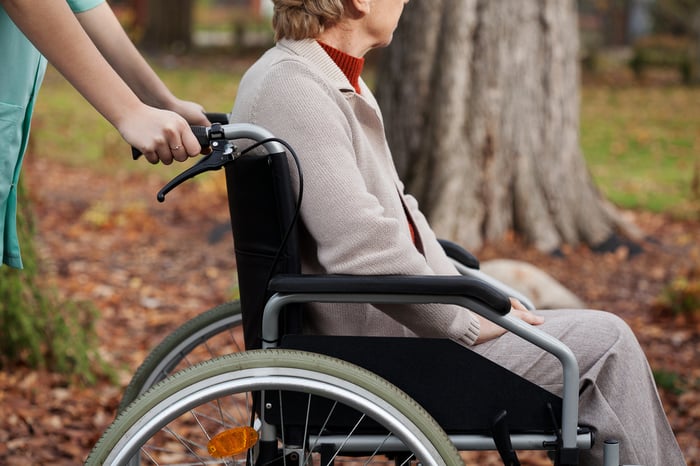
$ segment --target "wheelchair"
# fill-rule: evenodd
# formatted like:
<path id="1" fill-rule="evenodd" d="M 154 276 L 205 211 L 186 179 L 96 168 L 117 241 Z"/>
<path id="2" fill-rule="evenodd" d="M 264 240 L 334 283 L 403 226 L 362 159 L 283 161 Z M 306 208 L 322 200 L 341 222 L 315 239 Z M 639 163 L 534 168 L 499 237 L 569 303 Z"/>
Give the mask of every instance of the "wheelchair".
<path id="1" fill-rule="evenodd" d="M 94 447 L 84 464 L 172 464 L 329 465 L 337 462 L 448 465 L 464 464 L 459 451 L 496 450 L 505 465 L 518 465 L 517 450 L 547 450 L 556 465 L 578 465 L 579 451 L 592 448 L 596 429 L 578 425 L 579 370 L 573 353 L 558 340 L 508 315 L 510 308 L 509 296 L 519 294 L 478 273 L 478 260 L 451 242 L 441 242 L 462 276 L 315 276 L 301 274 L 296 223 L 303 196 L 303 173 L 291 146 L 254 124 L 214 124 L 208 128 L 192 128 L 203 146 L 211 146 L 212 152 L 166 185 L 158 194 L 159 201 L 179 184 L 203 172 L 225 168 L 240 291 L 240 303 L 227 303 L 175 336 L 138 371 L 123 404 L 127 404 Z M 459 305 L 479 314 L 557 357 L 562 366 L 563 392 L 560 398 L 448 339 L 309 335 L 302 332 L 303 305 L 310 302 L 395 304 L 438 303 Z M 238 345 L 227 355 L 210 359 L 166 378 L 181 360 L 222 330 L 240 330 L 245 350 Z M 606 440 L 604 466 L 619 466 L 619 446 L 615 440 Z M 290 167 L 298 169 L 298 190 L 293 189 Z"/>
<path id="2" fill-rule="evenodd" d="M 242 328 L 241 301 L 233 300 L 216 306 L 187 321 L 167 336 L 151 351 L 137 370 L 124 391 L 118 411 L 122 411 L 138 397 L 160 381 L 181 370 L 201 362 L 231 353 L 244 351 L 245 347 Z M 536 308 L 527 296 L 488 275 L 481 273 L 479 260 L 473 255 L 459 246 L 449 241 L 439 240 L 446 253 L 461 274 L 476 277 L 494 286 L 510 296 L 515 297 L 531 311 Z M 228 114 L 207 112 L 207 119 L 213 123 L 228 124 Z M 205 138 L 202 143 L 207 143 Z"/>

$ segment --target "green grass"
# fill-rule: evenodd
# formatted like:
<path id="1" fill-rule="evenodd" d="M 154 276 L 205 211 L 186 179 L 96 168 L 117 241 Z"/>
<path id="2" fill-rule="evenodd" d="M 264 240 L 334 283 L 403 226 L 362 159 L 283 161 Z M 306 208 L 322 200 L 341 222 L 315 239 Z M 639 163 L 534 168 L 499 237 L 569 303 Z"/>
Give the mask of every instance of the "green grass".
<path id="1" fill-rule="evenodd" d="M 700 215 L 700 198 L 693 180 L 697 183 L 700 167 L 700 89 L 678 86 L 616 88 L 597 86 L 583 89 L 581 107 L 581 144 L 590 169 L 596 181 L 606 196 L 614 203 L 626 208 L 646 209 L 656 212 L 667 212 L 677 217 L 696 218 Z"/>
<path id="2" fill-rule="evenodd" d="M 659 370 L 654 370 L 653 373 L 654 379 L 658 387 L 662 389 L 670 392 L 676 395 L 681 395 L 684 391 L 682 378 L 678 373 L 661 369 Z"/>
<path id="3" fill-rule="evenodd" d="M 581 145 L 592 175 L 604 194 L 613 202 L 621 207 L 666 212 L 680 218 L 700 218 L 700 194 L 697 187 L 700 163 L 700 88 L 677 86 L 658 86 L 604 87 L 600 86 L 583 87 L 581 105 Z M 132 163 L 129 149 L 114 129 L 54 70 L 50 68 L 36 110 L 31 150 L 41 156 L 51 156 L 67 163 L 95 169 L 114 170 L 116 163 L 121 169 L 156 172 L 166 180 L 183 169 L 180 163 L 154 170 L 148 163 Z M 177 96 L 199 102 L 210 111 L 229 111 L 233 103 L 239 79 L 248 63 L 217 53 L 199 60 L 182 58 L 163 66 L 156 66 L 156 71 Z"/>

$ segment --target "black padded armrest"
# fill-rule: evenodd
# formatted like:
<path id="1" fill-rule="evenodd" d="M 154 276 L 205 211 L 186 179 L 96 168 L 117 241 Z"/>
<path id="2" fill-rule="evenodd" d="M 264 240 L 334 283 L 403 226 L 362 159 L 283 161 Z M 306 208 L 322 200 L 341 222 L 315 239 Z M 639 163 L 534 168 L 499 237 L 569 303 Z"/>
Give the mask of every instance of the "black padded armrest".
<path id="1" fill-rule="evenodd" d="M 273 292 L 289 293 L 364 294 L 395 294 L 441 296 L 461 296 L 477 300 L 489 307 L 503 316 L 510 312 L 511 306 L 509 298 L 498 290 L 480 280 L 464 276 L 372 276 L 326 275 L 278 275 L 269 282 L 269 290 Z"/>
<path id="2" fill-rule="evenodd" d="M 478 270 L 480 266 L 479 260 L 471 253 L 456 243 L 443 239 L 439 239 L 438 241 L 447 255 L 449 257 L 459 262 L 469 268 Z"/>

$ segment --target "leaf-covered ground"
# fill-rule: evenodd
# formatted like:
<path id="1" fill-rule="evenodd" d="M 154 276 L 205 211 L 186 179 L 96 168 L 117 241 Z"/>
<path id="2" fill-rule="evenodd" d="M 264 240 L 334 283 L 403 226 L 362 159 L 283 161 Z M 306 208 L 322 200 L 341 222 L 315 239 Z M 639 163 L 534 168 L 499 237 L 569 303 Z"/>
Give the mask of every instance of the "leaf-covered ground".
<path id="1" fill-rule="evenodd" d="M 231 239 L 227 230 L 228 213 L 219 173 L 207 175 L 217 182 L 189 183 L 172 193 L 163 205 L 156 202 L 155 193 L 162 185 L 162 177 L 106 170 L 101 173 L 61 166 L 45 158 L 31 157 L 26 166 L 26 177 L 39 221 L 39 245 L 46 267 L 46 286 L 54 286 L 66 298 L 92 301 L 101 312 L 97 325 L 101 355 L 117 369 L 118 385 L 110 384 L 106 379 L 87 387 L 69 385 L 64 377 L 20 368 L 9 372 L 0 372 L 0 465 L 79 464 L 114 415 L 123 387 L 151 348 L 170 331 L 194 315 L 232 297 L 235 292 L 235 264 Z M 672 424 L 690 465 L 700 465 L 700 318 L 676 317 L 655 311 L 654 303 L 664 287 L 683 271 L 700 267 L 700 223 L 671 221 L 660 214 L 626 213 L 650 236 L 643 253 L 630 257 L 622 251 L 602 256 L 583 249 L 568 250 L 564 259 L 544 256 L 510 239 L 477 252 L 481 258 L 510 257 L 525 260 L 544 268 L 592 306 L 618 313 L 635 329 L 653 368 L 664 376 L 662 396 Z M 526 464 L 540 464 L 541 460 L 533 459 Z M 492 462 L 481 458 L 480 465 Z"/>

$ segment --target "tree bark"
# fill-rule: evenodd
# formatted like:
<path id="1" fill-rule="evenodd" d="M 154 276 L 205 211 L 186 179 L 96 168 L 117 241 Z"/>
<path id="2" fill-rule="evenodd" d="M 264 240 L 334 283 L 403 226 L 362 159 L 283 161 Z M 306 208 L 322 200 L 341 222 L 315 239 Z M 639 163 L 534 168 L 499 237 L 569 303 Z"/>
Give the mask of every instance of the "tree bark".
<path id="1" fill-rule="evenodd" d="M 148 0 L 146 25 L 141 47 L 151 52 L 158 52 L 183 53 L 189 50 L 192 44 L 193 0 Z"/>
<path id="2" fill-rule="evenodd" d="M 385 50 L 377 81 L 377 96 L 384 113 L 389 141 L 408 191 L 415 194 L 437 233 L 476 250 L 486 241 L 501 239 L 506 232 L 514 230 L 543 251 L 554 251 L 564 244 L 586 243 L 594 247 L 607 241 L 621 225 L 613 209 L 601 197 L 588 173 L 579 144 L 579 78 L 577 9 L 575 0 L 433 0 L 408 4 L 390 47 Z"/>

